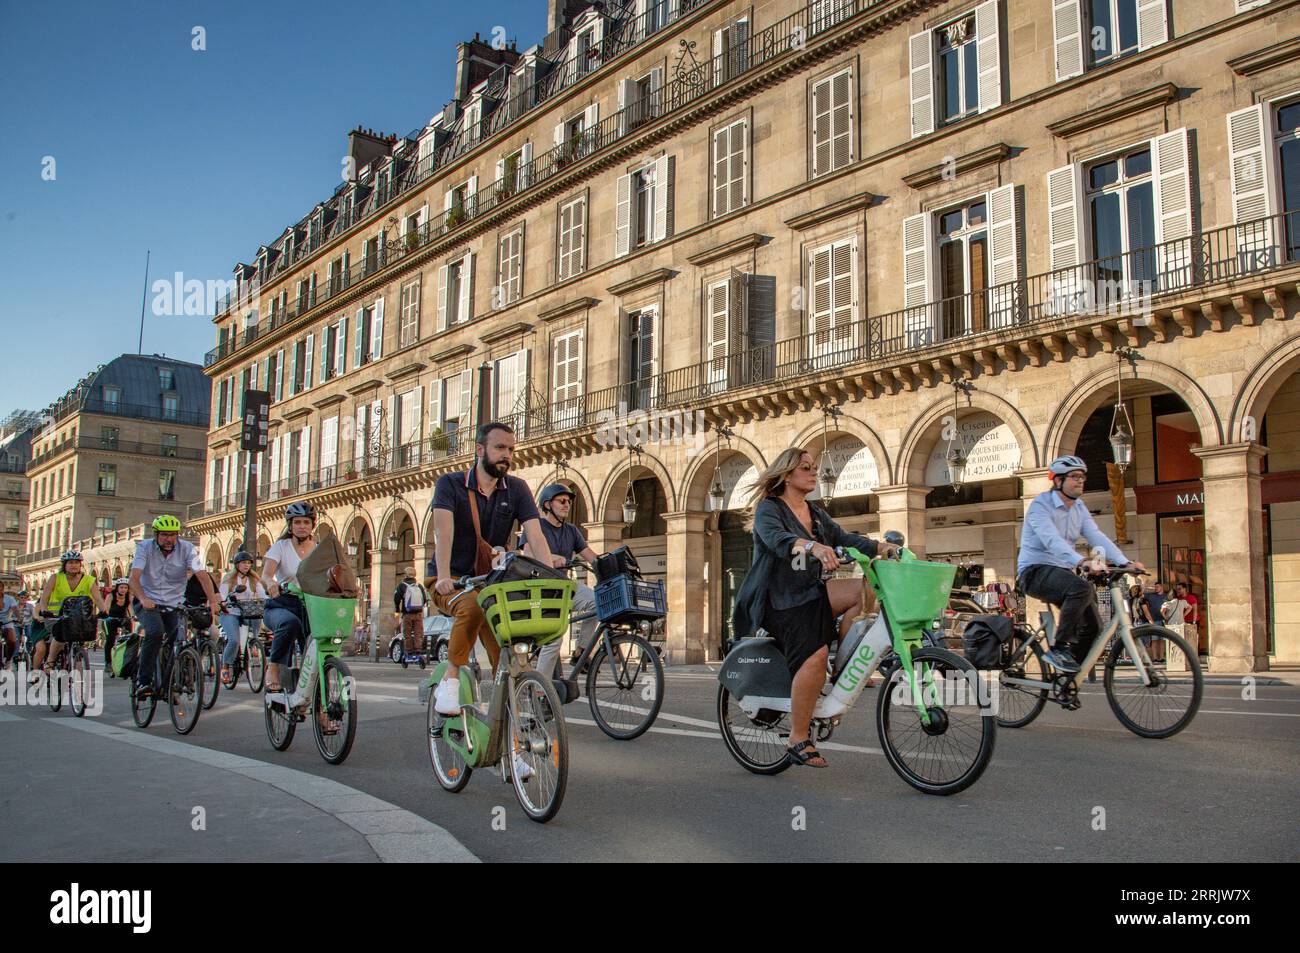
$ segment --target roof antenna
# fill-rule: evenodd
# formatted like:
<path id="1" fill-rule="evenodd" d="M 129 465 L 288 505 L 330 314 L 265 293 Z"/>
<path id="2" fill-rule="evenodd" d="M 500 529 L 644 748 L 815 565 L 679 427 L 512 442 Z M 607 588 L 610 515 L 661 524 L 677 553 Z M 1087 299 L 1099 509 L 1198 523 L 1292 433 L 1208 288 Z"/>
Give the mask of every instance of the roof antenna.
<path id="1" fill-rule="evenodd" d="M 149 261 L 150 251 L 147 249 L 145 278 L 142 293 L 142 299 L 140 329 L 139 337 L 138 350 L 139 355 L 143 355 L 143 338 L 145 319 L 145 310 L 147 298 L 148 283 Z"/>

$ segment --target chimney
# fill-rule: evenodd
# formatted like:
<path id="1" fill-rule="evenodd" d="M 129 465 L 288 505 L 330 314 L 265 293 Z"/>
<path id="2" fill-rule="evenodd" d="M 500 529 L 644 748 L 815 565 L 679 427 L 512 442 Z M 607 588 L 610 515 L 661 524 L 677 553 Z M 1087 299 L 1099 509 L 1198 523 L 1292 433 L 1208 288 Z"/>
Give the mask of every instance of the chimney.
<path id="1" fill-rule="evenodd" d="M 548 9 L 547 30 L 548 34 L 553 33 L 562 27 L 568 26 L 584 10 L 593 5 L 589 0 L 548 0 Z"/>
<path id="2" fill-rule="evenodd" d="M 349 181 L 355 181 L 356 173 L 374 160 L 386 156 L 390 153 L 393 140 L 368 129 L 364 130 L 359 126 L 348 134 L 348 154 L 351 159 L 352 176 Z"/>

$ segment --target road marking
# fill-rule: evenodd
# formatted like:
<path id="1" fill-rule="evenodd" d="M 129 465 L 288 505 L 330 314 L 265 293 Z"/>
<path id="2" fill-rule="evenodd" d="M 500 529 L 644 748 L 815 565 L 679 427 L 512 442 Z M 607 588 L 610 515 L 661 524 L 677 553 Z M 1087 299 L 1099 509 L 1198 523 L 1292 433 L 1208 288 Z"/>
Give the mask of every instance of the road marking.
<path id="1" fill-rule="evenodd" d="M 649 728 L 649 732 L 691 737 L 697 737 L 717 740 L 721 740 L 721 734 L 715 727 L 713 731 L 700 731 L 660 727 L 656 725 Z M 818 743 L 819 748 L 855 753 L 878 755 L 884 754 L 880 749 L 845 744 L 828 741 Z M 686 723 L 708 726 L 717 724 L 695 719 L 678 718 L 661 713 L 659 717 Z M 599 727 L 595 721 L 590 720 L 565 717 L 566 724 L 578 724 L 588 726 Z"/>
<path id="2" fill-rule="evenodd" d="M 689 725 L 717 730 L 717 720 L 706 720 L 672 714 L 661 711 L 658 716 L 658 720 L 667 720 Z M 627 705 L 618 704 L 597 699 L 598 704 L 604 707 L 633 712 L 639 714 L 645 715 L 650 713 L 650 709 Z"/>
<path id="3" fill-rule="evenodd" d="M 1300 714 L 1294 713 L 1281 713 L 1226 710 L 1219 710 L 1199 709 L 1197 714 L 1222 714 L 1256 716 L 1287 717 L 1300 718 Z M 1170 712 L 1178 712 L 1185 711 L 1185 709 L 1161 709 L 1161 711 Z"/>
<path id="4" fill-rule="evenodd" d="M 332 816 L 361 834 L 381 862 L 478 862 L 478 858 L 447 830 L 413 813 L 354 788 L 316 775 L 270 763 L 177 741 L 76 719 L 62 719 L 49 722 L 95 734 L 138 747 L 232 772 L 287 792 L 322 812 Z M 365 810 L 354 809 L 364 802 Z"/>

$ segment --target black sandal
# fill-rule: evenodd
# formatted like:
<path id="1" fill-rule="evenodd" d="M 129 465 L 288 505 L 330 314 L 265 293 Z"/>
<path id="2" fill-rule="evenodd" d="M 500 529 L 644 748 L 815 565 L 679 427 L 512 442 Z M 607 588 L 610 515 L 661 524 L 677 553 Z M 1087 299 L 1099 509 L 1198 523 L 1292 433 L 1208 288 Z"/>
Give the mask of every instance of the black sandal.
<path id="1" fill-rule="evenodd" d="M 820 768 L 828 767 L 828 763 L 820 753 L 811 739 L 807 739 L 787 748 L 787 755 L 792 764 Z M 819 758 L 824 762 L 820 765 L 810 763 L 815 759 Z"/>

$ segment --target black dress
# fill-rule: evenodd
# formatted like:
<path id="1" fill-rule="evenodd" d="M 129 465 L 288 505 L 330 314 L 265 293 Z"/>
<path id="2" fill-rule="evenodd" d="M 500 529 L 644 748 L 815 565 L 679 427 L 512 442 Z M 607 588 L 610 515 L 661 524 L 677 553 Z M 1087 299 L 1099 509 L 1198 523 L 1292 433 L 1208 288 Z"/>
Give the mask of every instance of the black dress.
<path id="1" fill-rule="evenodd" d="M 812 600 L 790 608 L 779 609 L 773 608 L 770 597 L 766 601 L 763 627 L 781 647 L 792 677 L 808 659 L 824 647 L 828 647 L 837 638 L 838 632 L 826 585 L 820 578 L 820 563 L 809 554 L 806 558 L 809 567 L 818 577 L 814 585 L 818 591 Z M 821 522 L 813 514 L 811 538 L 821 545 L 827 543 Z"/>

